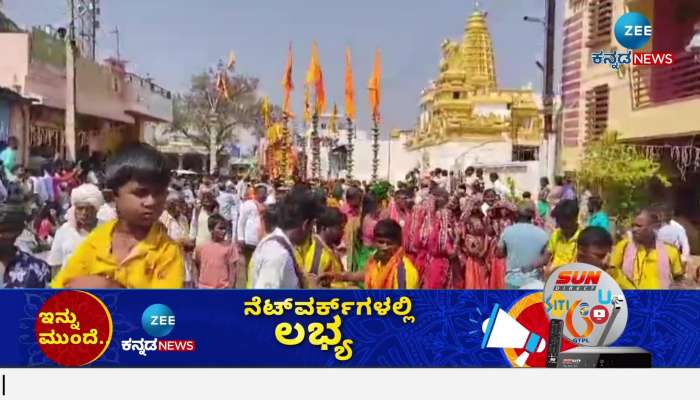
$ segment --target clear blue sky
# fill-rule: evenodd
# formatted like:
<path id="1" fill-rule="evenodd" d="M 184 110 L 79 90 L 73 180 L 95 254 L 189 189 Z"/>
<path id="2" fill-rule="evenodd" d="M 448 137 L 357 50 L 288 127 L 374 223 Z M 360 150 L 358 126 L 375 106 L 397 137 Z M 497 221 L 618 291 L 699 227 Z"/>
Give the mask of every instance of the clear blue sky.
<path id="1" fill-rule="evenodd" d="M 437 74 L 441 41 L 446 38 L 458 39 L 462 37 L 466 19 L 474 8 L 473 0 L 275 0 L 261 1 L 239 0 L 102 0 L 101 29 L 98 34 L 98 55 L 102 58 L 115 54 L 116 40 L 109 32 L 117 25 L 121 33 L 121 53 L 133 71 L 144 75 L 148 73 L 160 84 L 177 92 L 188 88 L 190 75 L 205 69 L 233 50 L 237 53 L 239 72 L 260 77 L 262 91 L 270 96 L 274 102 L 281 103 L 282 91 L 280 84 L 285 64 L 288 41 L 293 41 L 295 59 L 294 70 L 295 90 L 293 100 L 297 114 L 301 107 L 303 78 L 308 65 L 311 41 L 318 40 L 329 103 L 337 101 L 341 111 L 343 100 L 344 48 L 348 45 L 352 49 L 360 129 L 369 126 L 366 85 L 371 71 L 374 49 L 379 46 L 383 55 L 383 130 L 412 127 L 417 117 L 419 92 Z M 538 92 L 542 84 L 541 74 L 533 62 L 543 54 L 544 29 L 540 24 L 522 22 L 523 15 L 544 16 L 544 0 L 481 0 L 481 8 L 486 10 L 496 53 L 497 75 L 499 86 L 517 89 L 531 81 Z M 63 25 L 67 21 L 66 0 L 5 0 L 4 12 L 21 26 L 44 24 Z M 559 2 L 557 33 L 561 32 L 563 4 Z M 558 42 L 556 53 L 558 72 L 561 50 Z"/>

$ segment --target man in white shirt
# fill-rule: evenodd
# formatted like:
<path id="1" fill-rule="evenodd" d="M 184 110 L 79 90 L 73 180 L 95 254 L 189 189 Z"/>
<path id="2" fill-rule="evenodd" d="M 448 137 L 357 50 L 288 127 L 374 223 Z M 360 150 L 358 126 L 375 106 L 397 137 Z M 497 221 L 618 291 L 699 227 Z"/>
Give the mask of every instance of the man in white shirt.
<path id="1" fill-rule="evenodd" d="M 493 172 L 490 175 L 490 180 L 492 183 L 492 187 L 495 191 L 498 196 L 503 200 L 507 199 L 507 198 L 510 193 L 510 189 L 506 185 L 501 182 L 497 173 Z"/>
<path id="2" fill-rule="evenodd" d="M 97 214 L 98 226 L 106 222 L 117 218 L 116 205 L 114 201 L 114 192 L 110 189 L 103 189 L 102 193 L 104 199 L 104 203 L 98 210 Z"/>
<path id="3" fill-rule="evenodd" d="M 245 198 L 248 190 L 248 184 L 247 179 L 249 178 L 245 178 L 241 177 L 237 183 L 236 186 L 236 190 L 242 200 L 248 200 Z"/>
<path id="4" fill-rule="evenodd" d="M 291 193 L 277 206 L 277 218 L 278 228 L 264 238 L 262 240 L 253 254 L 250 264 L 250 271 L 248 287 L 254 289 L 294 289 L 315 286 L 315 277 L 303 275 L 303 260 L 297 249 L 311 238 L 313 222 L 321 213 L 323 209 L 309 189 Z"/>
<path id="5" fill-rule="evenodd" d="M 690 247 L 689 242 L 685 228 L 683 226 L 673 219 L 673 210 L 669 205 L 665 205 L 658 208 L 659 215 L 663 223 L 657 234 L 657 239 L 661 241 L 677 248 L 681 254 L 681 260 L 684 264 L 690 261 Z"/>
<path id="6" fill-rule="evenodd" d="M 258 185 L 255 189 L 255 198 L 244 201 L 240 208 L 236 233 L 236 239 L 240 247 L 245 258 L 246 266 L 249 261 L 254 251 L 260 240 L 261 228 L 261 214 L 264 207 L 264 203 L 267 197 L 267 188 L 263 185 Z"/>
<path id="7" fill-rule="evenodd" d="M 235 194 L 235 190 L 232 183 L 224 185 L 220 185 L 220 189 L 218 197 L 216 199 L 219 206 L 219 214 L 225 219 L 230 222 L 234 220 L 233 217 L 238 215 L 238 211 L 237 209 L 239 201 Z"/>

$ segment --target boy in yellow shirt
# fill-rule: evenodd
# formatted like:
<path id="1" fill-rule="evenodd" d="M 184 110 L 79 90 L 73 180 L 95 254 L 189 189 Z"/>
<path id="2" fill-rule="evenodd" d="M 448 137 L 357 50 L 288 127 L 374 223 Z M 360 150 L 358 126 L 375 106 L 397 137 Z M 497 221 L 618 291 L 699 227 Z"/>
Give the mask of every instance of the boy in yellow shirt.
<path id="1" fill-rule="evenodd" d="M 420 289 L 420 279 L 418 271 L 405 254 L 402 244 L 402 227 L 395 221 L 388 218 L 378 221 L 374 229 L 374 244 L 377 250 L 375 254 L 370 258 L 364 271 L 352 273 L 334 274 L 333 278 L 344 281 L 364 282 L 364 289 Z"/>
<path id="2" fill-rule="evenodd" d="M 170 177 L 170 173 L 163 155 L 153 147 L 145 144 L 132 144 L 116 153 L 109 161 L 106 168 L 106 187 L 114 192 L 118 219 L 105 223 L 94 230 L 81 244 L 60 271 L 51 284 L 55 288 L 182 288 L 185 272 L 183 257 L 179 246 L 167 234 L 166 230 L 158 220 L 163 211 Z"/>
<path id="3" fill-rule="evenodd" d="M 546 280 L 553 270 L 563 265 L 576 262 L 577 252 L 577 242 L 580 232 L 578 221 L 579 208 L 578 203 L 574 200 L 561 200 L 552 212 L 552 215 L 555 219 L 558 227 L 552 234 L 546 247 L 543 255 L 535 266 L 538 267 L 544 267 L 544 278 Z"/>
<path id="4" fill-rule="evenodd" d="M 339 273 L 343 271 L 343 265 L 335 250 L 340 244 L 342 240 L 347 219 L 343 213 L 337 208 L 330 207 L 326 207 L 323 213 L 316 222 L 317 235 L 313 235 L 310 244 L 305 252 L 304 259 L 304 268 L 306 273 L 310 273 L 317 276 L 323 273 L 330 272 L 334 272 Z"/>

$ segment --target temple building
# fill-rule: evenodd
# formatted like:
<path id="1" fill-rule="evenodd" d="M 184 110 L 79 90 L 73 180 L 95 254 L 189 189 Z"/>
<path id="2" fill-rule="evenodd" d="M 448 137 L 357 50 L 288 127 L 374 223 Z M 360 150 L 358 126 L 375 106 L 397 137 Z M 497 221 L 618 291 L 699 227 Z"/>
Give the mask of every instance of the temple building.
<path id="1" fill-rule="evenodd" d="M 437 78 L 421 93 L 419 122 L 414 128 L 405 130 L 385 128 L 379 143 L 378 179 L 403 180 L 408 172 L 416 168 L 425 171 L 440 168 L 452 171 L 459 176 L 469 166 L 484 168 L 486 173 L 497 172 L 504 178 L 513 178 L 519 191 L 536 190 L 539 177 L 545 175 L 546 164 L 539 162 L 540 149 L 543 135 L 540 97 L 527 87 L 519 90 L 508 90 L 499 88 L 496 77 L 495 55 L 484 12 L 478 9 L 468 17 L 462 41 L 445 40 L 442 44 L 442 57 Z M 353 152 L 349 152 L 347 133 L 342 121 L 338 122 L 335 133 L 328 129 L 328 115 L 320 117 L 319 132 L 322 139 L 321 158 L 321 177 L 343 177 L 352 153 L 353 176 L 357 179 L 370 181 L 372 172 L 372 142 L 369 130 L 358 128 L 353 139 Z M 307 138 L 311 130 L 307 127 Z"/>
<path id="2" fill-rule="evenodd" d="M 500 89 L 497 83 L 494 52 L 485 13 L 477 9 L 468 17 L 462 42 L 446 40 L 442 43 L 442 58 L 437 79 L 421 93 L 420 115 L 414 132 L 403 132 L 400 136 L 408 153 L 418 153 L 424 169 L 440 168 L 462 172 L 467 166 L 482 167 L 487 171 L 495 171 L 514 178 L 519 184 L 521 190 L 530 190 L 544 171 L 540 167 L 539 158 L 542 135 L 541 107 L 539 97 L 534 94 L 531 88 L 516 90 Z"/>

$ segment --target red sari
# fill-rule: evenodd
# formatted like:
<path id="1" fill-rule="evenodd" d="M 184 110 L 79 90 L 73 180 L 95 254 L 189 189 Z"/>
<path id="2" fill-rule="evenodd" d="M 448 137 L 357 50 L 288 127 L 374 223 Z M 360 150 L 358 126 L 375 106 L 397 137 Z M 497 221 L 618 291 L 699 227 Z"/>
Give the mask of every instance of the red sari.
<path id="1" fill-rule="evenodd" d="M 433 211 L 429 219 L 427 248 L 426 265 L 422 281 L 422 288 L 427 289 L 447 289 L 451 282 L 450 263 L 449 256 L 454 253 L 454 236 L 452 230 L 453 226 L 452 211 L 445 207 L 441 209 Z"/>
<path id="2" fill-rule="evenodd" d="M 469 290 L 482 289 L 488 289 L 488 284 L 489 272 L 486 261 L 489 245 L 487 233 L 488 229 L 488 218 L 482 213 L 479 201 L 471 201 L 467 206 L 465 211 L 462 215 L 458 227 L 458 233 L 461 239 L 460 247 L 458 253 L 459 257 L 464 269 L 464 288 Z"/>
<path id="3" fill-rule="evenodd" d="M 407 228 L 407 236 L 405 236 L 405 251 L 418 270 L 421 277 L 425 269 L 427 254 L 427 245 L 428 233 L 427 229 L 428 224 L 426 222 L 428 214 L 428 201 L 425 201 L 420 204 L 415 206 L 409 218 L 410 222 Z"/>
<path id="4" fill-rule="evenodd" d="M 501 201 L 494 205 L 489 211 L 490 230 L 488 239 L 489 243 L 488 248 L 487 261 L 490 272 L 488 280 L 488 289 L 496 290 L 505 289 L 506 258 L 497 257 L 496 252 L 501 235 L 506 228 L 514 223 L 516 211 L 515 206 L 507 202 Z"/>

